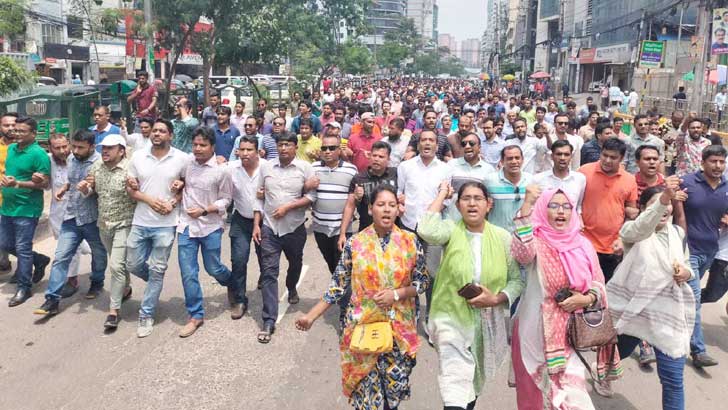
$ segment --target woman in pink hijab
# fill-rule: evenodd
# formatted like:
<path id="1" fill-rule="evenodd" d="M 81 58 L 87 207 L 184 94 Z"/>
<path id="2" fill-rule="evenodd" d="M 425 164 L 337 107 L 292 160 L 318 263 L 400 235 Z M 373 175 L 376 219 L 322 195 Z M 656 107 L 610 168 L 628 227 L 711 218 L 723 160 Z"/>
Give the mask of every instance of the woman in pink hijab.
<path id="1" fill-rule="evenodd" d="M 511 249 L 512 255 L 527 270 L 526 290 L 522 293 L 514 324 L 512 344 L 512 358 L 516 384 L 518 410 L 547 408 L 577 410 L 594 409 L 586 387 L 585 367 L 567 341 L 567 323 L 572 312 L 600 303 L 606 307 L 606 295 L 604 279 L 596 254 L 589 240 L 583 236 L 575 205 L 562 190 L 549 190 L 541 193 L 537 186 L 528 186 L 524 203 L 516 218 L 516 230 Z M 608 386 L 605 381 L 618 378 L 621 373 L 618 354 L 611 355 L 614 346 L 598 350 L 595 389 Z M 600 393 L 608 393 L 605 387 Z"/>

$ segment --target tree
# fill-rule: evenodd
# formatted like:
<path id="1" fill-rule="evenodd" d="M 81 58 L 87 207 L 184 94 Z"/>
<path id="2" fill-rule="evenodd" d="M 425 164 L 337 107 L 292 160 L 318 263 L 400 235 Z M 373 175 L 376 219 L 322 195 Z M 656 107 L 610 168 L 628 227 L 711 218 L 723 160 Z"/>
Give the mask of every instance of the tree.
<path id="1" fill-rule="evenodd" d="M 366 12 L 371 2 L 370 0 L 304 0 L 293 6 L 295 27 L 292 33 L 294 49 L 293 56 L 297 73 L 316 74 L 317 79 L 314 85 L 314 90 L 318 88 L 323 78 L 334 73 L 337 68 L 344 63 L 345 50 L 352 47 L 340 41 L 344 37 L 341 31 L 342 26 L 359 34 L 366 33 L 368 28 L 365 18 Z M 358 55 L 362 56 L 361 51 L 357 51 Z"/>
<path id="2" fill-rule="evenodd" d="M 247 76 L 256 94 L 260 97 L 260 93 L 246 70 L 246 65 L 253 63 L 279 63 L 288 52 L 291 42 L 290 31 L 294 27 L 293 20 L 293 11 L 287 7 L 290 0 L 283 0 L 272 2 L 256 0 L 242 1 L 241 10 L 255 10 L 255 13 L 243 13 L 233 22 L 224 29 L 217 32 L 214 48 L 216 65 L 225 65 L 238 68 L 242 73 Z"/>
<path id="3" fill-rule="evenodd" d="M 357 42 L 348 41 L 343 45 L 342 52 L 342 62 L 340 66 L 341 70 L 347 73 L 356 75 L 367 74 L 371 73 L 373 68 L 373 60 L 372 55 L 368 48 Z"/>
<path id="4" fill-rule="evenodd" d="M 152 4 L 152 12 L 155 17 L 153 22 L 147 22 L 140 30 L 148 36 L 155 36 L 155 45 L 170 51 L 173 57 L 170 69 L 170 78 L 174 78 L 177 64 L 181 55 L 188 44 L 195 25 L 203 14 L 206 1 L 186 0 L 155 0 Z M 171 82 L 166 80 L 165 89 L 160 106 L 165 113 L 169 110 L 168 103 Z"/>
<path id="5" fill-rule="evenodd" d="M 24 8 L 26 4 L 25 0 L 0 0 L 0 7 L 3 11 L 0 15 L 0 37 L 8 36 L 10 38 L 24 34 L 26 29 L 26 25 Z"/>
<path id="6" fill-rule="evenodd" d="M 379 47 L 377 50 L 377 62 L 380 67 L 387 68 L 396 68 L 400 66 L 403 61 L 413 56 L 410 52 L 407 47 L 396 42 L 392 41 L 386 41 L 383 46 Z"/>
<path id="7" fill-rule="evenodd" d="M 0 96 L 4 96 L 18 90 L 25 85 L 32 84 L 35 78 L 34 73 L 26 70 L 19 66 L 12 58 L 5 56 L 0 56 Z"/>
<path id="8" fill-rule="evenodd" d="M 387 68 L 399 68 L 404 61 L 415 58 L 424 43 L 422 37 L 417 31 L 413 19 L 408 18 L 400 21 L 395 29 L 387 32 L 384 37 L 385 41 L 383 45 L 377 48 L 377 63 L 380 67 Z"/>

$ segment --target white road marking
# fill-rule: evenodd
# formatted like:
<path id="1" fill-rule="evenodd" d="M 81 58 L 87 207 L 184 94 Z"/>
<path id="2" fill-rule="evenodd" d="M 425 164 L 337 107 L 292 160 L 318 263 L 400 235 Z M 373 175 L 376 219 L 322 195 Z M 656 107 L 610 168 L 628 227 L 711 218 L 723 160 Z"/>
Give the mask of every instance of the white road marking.
<path id="1" fill-rule="evenodd" d="M 279 311 L 277 319 L 276 324 L 280 323 L 285 314 L 290 306 L 288 302 L 288 290 L 287 288 L 281 297 L 280 296 L 279 303 Z M 309 267 L 308 265 L 303 265 L 302 268 L 300 277 L 298 282 L 296 285 L 296 290 L 304 279 Z"/>

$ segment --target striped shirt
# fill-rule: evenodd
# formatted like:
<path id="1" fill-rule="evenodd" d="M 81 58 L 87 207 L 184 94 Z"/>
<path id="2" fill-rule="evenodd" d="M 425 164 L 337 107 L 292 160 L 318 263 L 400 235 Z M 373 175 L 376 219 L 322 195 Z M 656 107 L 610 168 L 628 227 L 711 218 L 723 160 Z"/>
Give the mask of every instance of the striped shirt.
<path id="1" fill-rule="evenodd" d="M 266 154 L 264 159 L 269 160 L 278 159 L 278 153 L 276 144 L 277 142 L 277 134 L 271 134 L 269 135 L 264 135 L 259 141 L 258 150 L 264 150 Z"/>
<path id="2" fill-rule="evenodd" d="M 313 220 L 312 228 L 314 232 L 319 232 L 331 237 L 340 233 L 343 212 L 348 198 L 350 185 L 352 180 L 357 173 L 357 169 L 353 164 L 340 160 L 337 167 L 331 168 L 325 165 L 322 161 L 318 161 L 312 164 L 315 172 L 320 181 L 317 191 L 316 200 L 312 208 Z M 351 224 L 346 228 L 347 232 L 352 232 Z"/>
<path id="3" fill-rule="evenodd" d="M 515 229 L 515 225 L 513 220 L 523 203 L 525 196 L 527 185 L 531 184 L 532 175 L 526 172 L 522 172 L 520 181 L 515 185 L 505 178 L 503 170 L 502 169 L 496 173 L 491 173 L 486 177 L 485 184 L 489 195 L 493 200 L 493 207 L 488 216 L 488 221 L 512 233 Z"/>

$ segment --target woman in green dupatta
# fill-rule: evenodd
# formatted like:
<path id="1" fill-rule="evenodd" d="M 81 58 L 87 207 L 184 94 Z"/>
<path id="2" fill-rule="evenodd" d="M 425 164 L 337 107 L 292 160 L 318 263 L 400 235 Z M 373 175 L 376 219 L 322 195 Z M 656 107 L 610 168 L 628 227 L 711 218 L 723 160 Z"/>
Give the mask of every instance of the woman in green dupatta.
<path id="1" fill-rule="evenodd" d="M 519 267 L 510 254 L 511 235 L 505 230 L 487 222 L 486 216 L 491 207 L 486 188 L 481 182 L 467 182 L 460 187 L 456 204 L 463 220 L 456 222 L 440 217 L 444 201 L 454 193 L 448 182 L 443 182 L 438 191 L 438 195 L 418 224 L 418 233 L 428 244 L 445 245 L 444 256 L 435 280 L 430 311 L 429 329 L 439 356 L 439 367 L 438 382 L 445 409 L 473 409 L 486 380 L 491 378 L 507 354 L 505 316 L 510 304 L 519 296 L 524 285 L 520 275 Z M 467 284 L 473 284 L 482 293 L 468 300 L 459 295 L 457 291 Z"/>

